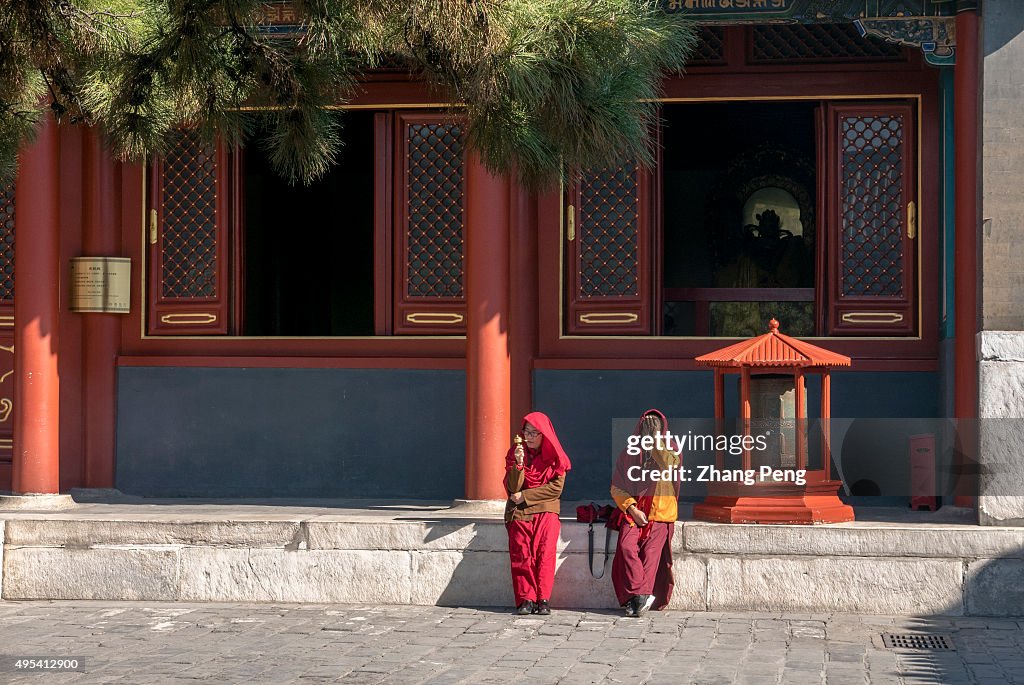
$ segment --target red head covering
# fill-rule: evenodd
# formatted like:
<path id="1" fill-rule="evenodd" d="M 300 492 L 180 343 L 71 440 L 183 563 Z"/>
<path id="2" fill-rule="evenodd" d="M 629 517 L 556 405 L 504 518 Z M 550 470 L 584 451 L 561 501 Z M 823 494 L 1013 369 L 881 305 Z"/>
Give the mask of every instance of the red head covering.
<path id="1" fill-rule="evenodd" d="M 658 449 L 631 455 L 627 446 L 620 453 L 613 476 L 612 486 L 631 494 L 637 500 L 636 505 L 647 517 L 651 514 L 655 492 L 660 482 L 649 481 L 633 482 L 628 477 L 629 466 L 651 467 L 652 461 L 659 467 L 653 453 Z M 669 604 L 673 588 L 671 530 L 662 549 L 661 556 L 657 563 L 653 586 L 654 608 L 660 610 Z M 626 575 L 632 573 L 646 575 L 642 564 L 634 557 L 630 560 L 617 554 L 612 570 L 612 579 L 617 597 L 622 604 L 630 598 L 626 591 Z M 642 414 L 634 430 L 634 435 L 642 435 L 644 416 L 657 416 L 661 422 L 661 434 L 668 433 L 668 423 L 664 414 L 655 409 L 649 409 Z M 639 530 L 639 540 L 649 539 L 657 524 L 649 523 Z M 619 527 L 631 527 L 635 525 L 628 515 L 620 514 L 617 522 Z M 675 494 L 678 498 L 679 483 L 677 480 Z"/>
<path id="2" fill-rule="evenodd" d="M 666 416 L 659 410 L 655 409 L 649 409 L 642 413 L 637 423 L 634 433 L 639 434 L 642 428 L 644 416 L 652 415 L 657 416 L 660 420 L 662 425 L 661 430 L 662 433 L 668 433 L 668 424 Z"/>
<path id="3" fill-rule="evenodd" d="M 535 452 L 525 447 L 529 455 L 528 464 L 524 471 L 526 487 L 530 488 L 539 486 L 562 474 L 571 469 L 571 463 L 560 443 L 549 418 L 541 412 L 533 412 L 523 417 L 522 428 L 528 423 L 543 435 L 539 451 Z M 514 468 L 514 448 L 509 450 L 506 456 L 506 468 Z"/>
<path id="4" fill-rule="evenodd" d="M 647 508 L 640 507 L 647 514 L 650 510 L 650 498 L 657 486 L 657 482 L 648 480 L 636 482 L 629 479 L 628 474 L 629 468 L 633 466 L 643 466 L 650 456 L 643 453 L 632 455 L 628 453 L 629 447 L 622 449 L 617 460 L 611 484 L 632 495 L 642 502 L 647 504 Z M 668 433 L 668 424 L 667 419 L 663 413 L 656 409 L 649 409 L 641 415 L 634 430 L 634 435 L 640 435 L 642 430 L 644 417 L 651 415 L 657 416 L 660 420 L 662 425 L 660 431 L 664 434 Z"/>

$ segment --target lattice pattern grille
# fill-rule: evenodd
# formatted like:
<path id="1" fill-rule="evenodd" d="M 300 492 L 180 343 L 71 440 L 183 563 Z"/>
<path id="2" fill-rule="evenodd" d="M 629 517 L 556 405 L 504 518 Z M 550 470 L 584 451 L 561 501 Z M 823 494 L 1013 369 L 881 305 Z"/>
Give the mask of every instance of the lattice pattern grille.
<path id="1" fill-rule="evenodd" d="M 0 304 L 13 304 L 14 296 L 14 275 L 15 207 L 15 189 L 13 183 L 0 188 Z"/>
<path id="2" fill-rule="evenodd" d="M 905 129 L 904 116 L 844 116 L 841 120 L 841 199 L 842 263 L 840 268 L 843 296 L 901 296 L 903 292 L 903 233 L 905 200 L 903 190 L 905 169 L 903 160 Z"/>
<path id="3" fill-rule="evenodd" d="M 583 175 L 580 185 L 580 206 L 577 230 L 580 243 L 580 297 L 637 296 L 639 292 L 637 267 L 638 251 L 638 169 L 634 162 L 590 171 Z"/>
<path id="4" fill-rule="evenodd" d="M 217 160 L 214 147 L 204 144 L 198 132 L 183 131 L 163 161 L 163 214 L 161 247 L 162 253 L 162 297 L 166 299 L 193 298 L 215 298 L 217 294 L 217 218 L 216 214 L 217 198 Z"/>
<path id="5" fill-rule="evenodd" d="M 406 178 L 408 205 L 407 256 L 407 295 L 411 297 L 462 297 L 463 290 L 463 146 L 461 125 L 453 123 L 414 124 L 408 125 L 407 138 L 408 169 Z"/>
<path id="6" fill-rule="evenodd" d="M 862 37 L 853 24 L 811 24 L 805 25 L 773 24 L 753 27 L 751 63 L 809 61 L 825 62 L 843 60 L 867 60 L 874 61 L 897 60 L 903 57 L 902 47 L 869 37 Z"/>
<path id="7" fill-rule="evenodd" d="M 718 65 L 726 63 L 725 52 L 725 33 L 723 27 L 713 26 L 700 26 L 699 30 L 697 47 L 687 63 L 692 66 L 703 66 Z"/>

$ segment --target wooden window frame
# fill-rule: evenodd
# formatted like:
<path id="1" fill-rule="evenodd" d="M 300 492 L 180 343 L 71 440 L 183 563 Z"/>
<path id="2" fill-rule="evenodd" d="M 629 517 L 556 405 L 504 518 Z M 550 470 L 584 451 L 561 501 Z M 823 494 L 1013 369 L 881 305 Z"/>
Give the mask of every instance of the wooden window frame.
<path id="1" fill-rule="evenodd" d="M 665 101 L 692 101 L 812 98 L 919 97 L 921 197 L 938 198 L 940 189 L 939 150 L 938 79 L 916 51 L 909 51 L 906 64 L 745 65 L 744 26 L 727 26 L 726 64 L 688 67 L 686 78 L 668 78 L 662 86 Z M 123 318 L 122 348 L 124 357 L 156 355 L 217 365 L 227 360 L 263 360 L 264 364 L 288 366 L 334 363 L 352 367 L 427 368 L 464 368 L 465 336 L 369 336 L 362 338 L 149 337 L 145 330 L 146 265 L 144 260 L 131 272 L 134 302 L 131 313 Z M 721 338 L 570 338 L 562 335 L 562 224 L 560 191 L 537 196 L 538 330 L 536 369 L 697 369 L 692 358 L 722 346 Z M 934 371 L 938 369 L 938 294 L 937 277 L 939 209 L 935 202 L 920 205 L 918 252 L 922 287 L 920 294 L 920 338 L 870 339 L 829 338 L 824 341 L 831 349 L 854 356 L 856 370 Z M 421 81 L 391 73 L 370 74 L 349 107 L 383 110 L 445 108 Z M 145 242 L 147 169 L 141 165 L 125 165 L 122 180 L 121 208 L 123 245 L 128 254 L 143 257 Z"/>
<path id="2" fill-rule="evenodd" d="M 392 324 L 392 310 L 395 306 L 393 277 L 396 216 L 394 178 L 396 166 L 394 142 L 396 121 L 402 116 L 413 116 L 381 104 L 374 120 L 374 137 L 378 146 L 373 172 L 375 181 L 374 218 L 374 335 L 327 337 L 248 336 L 228 334 L 206 335 L 201 331 L 179 329 L 166 333 L 146 329 L 151 316 L 149 299 L 158 278 L 152 266 L 148 236 L 150 210 L 158 196 L 154 191 L 160 181 L 153 164 L 134 166 L 135 173 L 125 173 L 122 199 L 126 248 L 141 256 L 141 268 L 133 271 L 133 287 L 139 295 L 139 303 L 125 319 L 125 355 L 163 354 L 259 357 L 266 354 L 277 357 L 298 356 L 349 357 L 352 365 L 368 364 L 369 358 L 394 358 L 394 366 L 414 368 L 452 368 L 449 360 L 464 357 L 465 337 L 462 331 L 415 330 L 405 335 L 397 334 Z M 244 291 L 240 238 L 244 200 L 238 183 L 232 180 L 218 197 L 230 218 L 228 230 L 232 240 L 227 253 L 230 257 L 228 280 L 243 287 L 229 287 L 231 331 L 239 331 Z M 226 166 L 237 178 L 241 168 L 241 155 L 225 149 L 223 153 Z M 451 116 L 420 108 L 419 114 L 451 120 Z M 138 216 L 132 205 L 142 208 L 142 229 L 129 217 Z"/>
<path id="3" fill-rule="evenodd" d="M 634 258 L 635 262 L 636 295 L 623 295 L 585 296 L 580 292 L 583 286 L 581 279 L 581 253 L 589 219 L 584 213 L 583 198 L 583 185 L 586 172 L 568 189 L 566 201 L 572 217 L 573 226 L 568 229 L 575 235 L 567 236 L 566 281 L 566 332 L 570 335 L 609 335 L 652 334 L 654 324 L 654 312 L 660 311 L 652 287 L 656 277 L 655 268 L 661 261 L 654 258 L 661 251 L 655 249 L 656 241 L 652 228 L 660 223 L 657 218 L 660 210 L 660 168 L 649 169 L 633 164 L 636 188 L 636 234 Z"/>
<path id="4" fill-rule="evenodd" d="M 463 268 L 462 279 L 463 294 L 459 297 L 433 297 L 413 296 L 408 294 L 409 265 L 408 234 L 407 226 L 410 220 L 407 181 L 409 170 L 409 156 L 404 149 L 407 127 L 416 124 L 440 125 L 457 123 L 450 114 L 418 111 L 401 111 L 394 114 L 394 133 L 393 154 L 388 158 L 394 161 L 394 173 L 390 192 L 394 199 L 394 230 L 389 231 L 389 236 L 394 242 L 393 250 L 394 259 L 390 268 L 392 286 L 391 307 L 392 322 L 391 332 L 395 335 L 464 335 L 466 318 L 465 279 L 465 223 L 466 207 L 465 184 L 466 154 L 462 152 L 462 186 L 461 208 L 463 224 L 462 259 Z"/>
<path id="5" fill-rule="evenodd" d="M 903 101 L 865 103 L 841 101 L 827 104 L 827 169 L 825 178 L 820 180 L 826 186 L 826 269 L 819 285 L 827 294 L 827 311 L 820 312 L 818 318 L 824 318 L 824 333 L 833 336 L 851 335 L 912 336 L 917 332 L 917 307 L 920 294 L 917 275 L 916 237 L 909 233 L 911 225 L 916 225 L 917 207 L 920 203 L 917 169 L 917 132 L 915 107 Z M 902 203 L 898 213 L 903 273 L 901 280 L 901 295 L 852 296 L 843 294 L 841 283 L 842 275 L 841 234 L 844 223 L 840 198 L 842 179 L 842 167 L 840 119 L 845 116 L 874 116 L 897 114 L 903 118 L 905 152 L 901 158 L 906 168 L 902 180 Z"/>
<path id="6" fill-rule="evenodd" d="M 160 157 L 153 161 L 148 207 L 148 234 L 147 264 L 150 276 L 147 293 L 147 327 L 149 335 L 228 335 L 231 331 L 229 324 L 230 299 L 236 288 L 229 277 L 232 246 L 230 241 L 235 192 L 231 179 L 231 164 L 227 147 L 222 141 L 213 147 L 214 170 L 215 264 L 212 268 L 214 295 L 210 297 L 191 297 L 171 298 L 163 296 L 162 267 L 164 260 L 162 247 L 166 234 L 163 171 L 166 160 Z"/>
<path id="7" fill-rule="evenodd" d="M 937 157 L 941 123 L 938 116 L 938 77 L 918 58 L 903 64 L 866 64 L 846 70 L 839 82 L 828 68 L 799 73 L 787 68 L 746 69 L 739 73 L 725 74 L 723 69 L 710 67 L 666 82 L 662 102 L 806 100 L 833 101 L 916 100 L 918 197 L 937 198 L 941 173 Z M 564 332 L 565 311 L 563 298 L 541 298 L 540 307 L 538 368 L 697 369 L 692 358 L 727 345 L 729 338 L 634 336 L 570 336 Z M 917 251 L 917 336 L 850 336 L 814 337 L 836 352 L 853 356 L 859 370 L 906 370 L 933 371 L 938 369 L 938 277 L 939 219 L 937 202 L 919 203 Z M 540 293 L 557 283 L 561 294 L 567 290 L 564 273 L 565 251 L 564 191 L 544 193 L 538 200 Z M 818 217 L 821 222 L 822 183 L 819 178 Z M 815 274 L 822 274 L 824 265 L 819 264 Z"/>

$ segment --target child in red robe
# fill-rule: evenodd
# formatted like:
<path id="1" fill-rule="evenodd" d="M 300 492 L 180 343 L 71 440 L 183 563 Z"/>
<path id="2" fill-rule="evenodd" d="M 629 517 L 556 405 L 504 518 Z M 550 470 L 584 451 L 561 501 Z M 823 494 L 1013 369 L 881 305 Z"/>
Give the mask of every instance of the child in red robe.
<path id="1" fill-rule="evenodd" d="M 557 544 L 560 532 L 560 496 L 564 486 L 566 473 L 572 466 L 556 435 L 550 420 L 544 413 L 534 412 L 524 416 L 522 434 L 525 444 L 515 446 L 506 454 L 506 471 L 504 484 L 508 497 L 504 518 L 508 532 L 512 582 L 517 614 L 551 614 L 549 605 L 554 579 Z"/>
<path id="2" fill-rule="evenodd" d="M 662 610 L 668 605 L 673 587 L 671 543 L 678 509 L 678 480 L 651 480 L 651 471 L 664 471 L 682 466 L 680 455 L 663 443 L 631 455 L 626 448 L 619 454 L 611 487 L 611 494 L 621 513 L 617 516 L 619 536 L 612 568 L 612 580 L 618 601 L 625 608 L 627 616 L 640 616 L 649 609 Z M 658 410 L 650 410 L 642 414 L 634 435 L 656 437 L 659 433 L 664 437 L 668 431 L 667 419 Z"/>

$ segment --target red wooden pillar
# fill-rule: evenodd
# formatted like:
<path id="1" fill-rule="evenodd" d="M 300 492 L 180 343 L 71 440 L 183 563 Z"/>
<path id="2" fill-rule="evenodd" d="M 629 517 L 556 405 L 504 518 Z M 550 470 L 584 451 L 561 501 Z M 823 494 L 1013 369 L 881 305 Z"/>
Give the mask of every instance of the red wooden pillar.
<path id="1" fill-rule="evenodd" d="M 16 184 L 15 221 L 18 232 L 15 260 L 15 406 L 13 472 L 12 490 L 18 494 L 59 493 L 59 418 L 58 337 L 60 268 L 59 259 L 59 151 L 57 124 L 47 115 L 39 130 L 37 139 L 19 155 L 19 177 Z"/>
<path id="2" fill-rule="evenodd" d="M 83 484 L 90 488 L 110 488 L 114 486 L 116 358 L 118 349 L 121 322 L 118 314 L 83 313 L 83 388 L 84 462 Z M 84 130 L 83 159 L 83 253 L 88 256 L 120 256 L 116 208 L 118 204 L 115 162 L 103 150 L 98 132 L 92 128 Z"/>
<path id="3" fill-rule="evenodd" d="M 744 366 L 741 370 L 740 397 L 740 417 L 742 421 L 742 432 L 743 436 L 749 436 L 751 433 L 751 423 L 752 413 L 750 397 L 751 389 L 751 372 L 749 366 Z M 742 468 L 748 471 L 751 467 L 751 455 L 749 449 L 743 449 L 742 460 Z"/>
<path id="4" fill-rule="evenodd" d="M 725 374 L 721 368 L 714 367 L 714 397 L 715 427 L 715 435 L 725 435 Z M 716 467 L 720 469 L 725 467 L 723 450 L 716 449 Z"/>
<path id="5" fill-rule="evenodd" d="M 954 395 L 954 413 L 959 422 L 962 449 L 968 464 L 977 462 L 977 434 L 974 430 L 978 407 L 976 336 L 978 329 L 978 277 L 977 273 L 979 210 L 979 172 L 981 149 L 979 130 L 980 88 L 980 71 L 979 20 L 976 10 L 957 13 L 957 43 L 954 76 L 955 234 L 954 280 L 955 284 Z M 966 482 L 962 481 L 955 500 L 956 506 L 973 506 L 977 483 L 969 477 Z"/>
<path id="6" fill-rule="evenodd" d="M 821 396 L 821 407 L 820 409 L 822 437 L 822 457 L 824 480 L 830 480 L 831 476 L 831 410 L 830 406 L 831 402 L 831 386 L 830 373 L 827 369 L 822 373 Z"/>
<path id="7" fill-rule="evenodd" d="M 807 446 L 806 442 L 808 423 L 805 411 L 805 376 L 802 369 L 794 370 L 795 396 L 796 453 L 796 469 L 807 469 Z"/>
<path id="8" fill-rule="evenodd" d="M 716 367 L 714 370 L 714 409 L 716 417 L 725 417 L 725 396 L 724 373 L 721 369 Z M 722 427 L 717 427 L 719 434 L 723 434 Z"/>
<path id="9" fill-rule="evenodd" d="M 476 152 L 467 154 L 466 177 L 466 270 L 465 289 L 467 312 L 467 373 L 466 500 L 505 499 L 502 484 L 505 454 L 510 444 L 510 367 L 508 319 L 509 309 L 509 185 L 506 178 L 493 176 L 483 166 Z"/>

